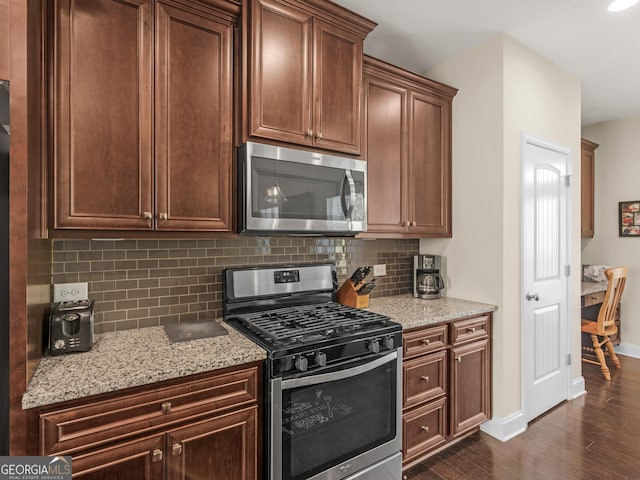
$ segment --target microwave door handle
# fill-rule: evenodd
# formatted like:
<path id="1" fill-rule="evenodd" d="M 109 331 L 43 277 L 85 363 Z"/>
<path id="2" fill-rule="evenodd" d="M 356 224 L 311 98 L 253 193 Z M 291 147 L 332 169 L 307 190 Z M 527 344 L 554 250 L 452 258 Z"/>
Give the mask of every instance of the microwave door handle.
<path id="1" fill-rule="evenodd" d="M 346 220 L 350 220 L 352 215 L 353 208 L 355 204 L 356 198 L 356 190 L 354 181 L 350 170 L 345 170 L 345 175 L 342 182 L 341 191 L 342 194 L 341 199 L 341 204 L 343 211 Z M 345 193 L 345 186 L 349 186 L 349 191 Z M 348 195 L 349 203 L 347 207 L 347 194 Z"/>

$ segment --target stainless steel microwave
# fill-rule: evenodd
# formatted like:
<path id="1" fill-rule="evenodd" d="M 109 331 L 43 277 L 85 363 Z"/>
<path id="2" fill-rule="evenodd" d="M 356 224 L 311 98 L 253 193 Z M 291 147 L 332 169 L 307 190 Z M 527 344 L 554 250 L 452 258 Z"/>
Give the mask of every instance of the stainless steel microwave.
<path id="1" fill-rule="evenodd" d="M 365 230 L 367 225 L 367 174 L 366 161 L 252 142 L 247 142 L 238 149 L 238 194 L 239 232 L 244 233 L 280 233 L 334 235 L 354 235 Z"/>

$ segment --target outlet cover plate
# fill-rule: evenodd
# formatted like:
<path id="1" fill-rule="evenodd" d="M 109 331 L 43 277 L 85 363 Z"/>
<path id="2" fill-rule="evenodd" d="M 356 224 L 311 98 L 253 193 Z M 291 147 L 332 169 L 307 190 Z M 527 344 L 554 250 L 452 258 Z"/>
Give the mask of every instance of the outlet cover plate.
<path id="1" fill-rule="evenodd" d="M 69 301 L 84 300 L 88 299 L 88 282 L 83 282 L 79 283 L 73 283 L 53 284 L 53 302 L 64 302 Z"/>
<path id="2" fill-rule="evenodd" d="M 377 277 L 380 276 L 385 276 L 386 274 L 386 264 L 378 264 L 373 266 L 373 275 Z"/>

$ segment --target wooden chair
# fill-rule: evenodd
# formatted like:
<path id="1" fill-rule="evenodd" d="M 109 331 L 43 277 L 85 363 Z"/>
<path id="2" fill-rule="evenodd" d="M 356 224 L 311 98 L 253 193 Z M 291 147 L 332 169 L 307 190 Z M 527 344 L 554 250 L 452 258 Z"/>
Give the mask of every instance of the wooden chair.
<path id="1" fill-rule="evenodd" d="M 615 319 L 616 313 L 625 284 L 627 275 L 627 267 L 616 267 L 607 269 L 604 273 L 608 281 L 605 296 L 599 311 L 597 321 L 593 321 L 582 319 L 581 324 L 581 331 L 590 335 L 598 362 L 594 361 L 583 356 L 582 361 L 599 365 L 606 380 L 611 380 L 610 372 L 607 366 L 604 353 L 601 347 L 606 347 L 614 365 L 618 368 L 621 368 L 620 362 L 615 352 L 609 336 L 617 333 L 617 327 L 615 324 Z"/>

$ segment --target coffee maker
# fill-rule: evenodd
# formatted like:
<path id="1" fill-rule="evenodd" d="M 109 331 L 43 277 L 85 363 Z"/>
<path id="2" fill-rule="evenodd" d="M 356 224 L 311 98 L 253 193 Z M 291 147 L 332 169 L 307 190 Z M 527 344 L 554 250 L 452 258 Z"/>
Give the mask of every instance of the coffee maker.
<path id="1" fill-rule="evenodd" d="M 444 281 L 441 275 L 441 256 L 435 255 L 414 255 L 413 297 L 427 299 L 436 299 L 441 297 L 441 293 L 444 288 Z"/>

